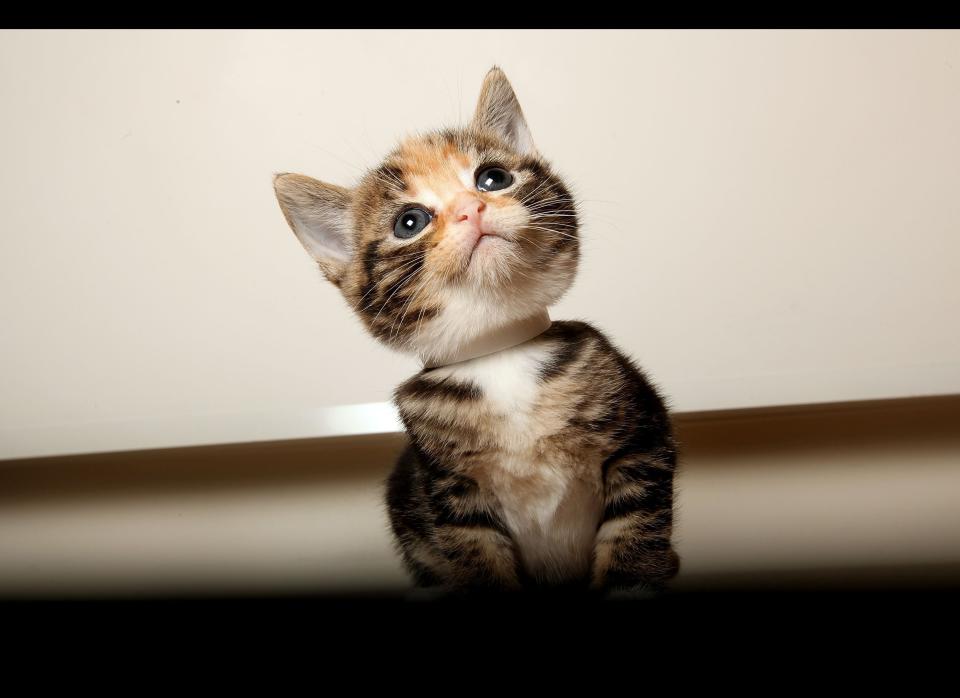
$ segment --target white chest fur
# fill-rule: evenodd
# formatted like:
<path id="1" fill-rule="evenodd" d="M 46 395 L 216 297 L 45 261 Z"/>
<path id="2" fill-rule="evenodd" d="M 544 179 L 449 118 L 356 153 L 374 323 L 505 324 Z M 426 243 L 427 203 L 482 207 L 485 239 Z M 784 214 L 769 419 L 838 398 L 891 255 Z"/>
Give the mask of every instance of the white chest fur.
<path id="1" fill-rule="evenodd" d="M 501 504 L 505 521 L 517 546 L 526 571 L 538 578 L 554 581 L 584 576 L 588 573 L 602 502 L 602 487 L 599 463 L 574 462 L 566 451 L 544 447 L 544 439 L 554 436 L 565 426 L 556 416 L 564 411 L 556 405 L 545 407 L 538 374 L 543 362 L 549 358 L 550 346 L 543 342 L 529 342 L 498 353 L 438 369 L 432 372 L 436 379 L 447 378 L 477 385 L 483 392 L 484 410 L 493 418 L 489 420 L 498 447 L 484 476 L 482 485 L 489 488 Z"/>

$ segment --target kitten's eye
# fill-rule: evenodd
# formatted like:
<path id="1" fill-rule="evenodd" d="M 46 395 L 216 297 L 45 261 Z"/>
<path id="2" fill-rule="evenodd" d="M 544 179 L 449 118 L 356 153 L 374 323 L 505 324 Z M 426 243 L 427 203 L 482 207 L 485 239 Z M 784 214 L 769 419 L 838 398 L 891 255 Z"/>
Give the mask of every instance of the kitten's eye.
<path id="1" fill-rule="evenodd" d="M 507 171 L 501 168 L 495 167 L 490 167 L 483 170 L 478 174 L 476 184 L 478 190 L 485 192 L 501 190 L 507 188 L 513 181 L 513 176 Z"/>
<path id="2" fill-rule="evenodd" d="M 425 229 L 432 219 L 431 213 L 419 208 L 405 210 L 396 220 L 394 226 L 394 233 L 396 237 L 404 239 L 413 237 Z"/>

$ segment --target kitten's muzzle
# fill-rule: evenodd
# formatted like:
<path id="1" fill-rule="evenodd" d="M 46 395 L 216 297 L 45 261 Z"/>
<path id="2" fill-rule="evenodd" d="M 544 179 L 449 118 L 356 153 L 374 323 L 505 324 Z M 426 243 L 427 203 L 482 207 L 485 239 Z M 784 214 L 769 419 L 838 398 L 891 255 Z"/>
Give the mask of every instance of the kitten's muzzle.
<path id="1" fill-rule="evenodd" d="M 502 236 L 490 226 L 484 215 L 487 206 L 485 202 L 473 194 L 464 192 L 457 196 L 451 207 L 452 213 L 450 217 L 455 227 L 455 233 L 463 242 L 464 246 L 470 250 L 471 254 L 485 237 L 495 237 L 502 238 Z"/>
<path id="2" fill-rule="evenodd" d="M 478 228 L 482 227 L 483 217 L 483 212 L 486 208 L 486 203 L 474 195 L 469 193 L 461 193 L 455 199 L 452 207 L 453 211 L 452 220 L 459 224 L 466 223 Z"/>

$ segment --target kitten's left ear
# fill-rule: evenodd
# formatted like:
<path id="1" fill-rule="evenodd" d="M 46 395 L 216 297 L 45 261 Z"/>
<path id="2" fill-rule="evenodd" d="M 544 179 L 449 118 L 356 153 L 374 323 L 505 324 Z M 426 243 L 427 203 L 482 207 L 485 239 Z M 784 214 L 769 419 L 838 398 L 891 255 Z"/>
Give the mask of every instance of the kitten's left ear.
<path id="1" fill-rule="evenodd" d="M 498 134 L 520 153 L 526 155 L 535 155 L 536 151 L 529 129 L 514 91 L 502 70 L 495 65 L 485 77 L 474 116 L 474 125 L 491 130 Z"/>

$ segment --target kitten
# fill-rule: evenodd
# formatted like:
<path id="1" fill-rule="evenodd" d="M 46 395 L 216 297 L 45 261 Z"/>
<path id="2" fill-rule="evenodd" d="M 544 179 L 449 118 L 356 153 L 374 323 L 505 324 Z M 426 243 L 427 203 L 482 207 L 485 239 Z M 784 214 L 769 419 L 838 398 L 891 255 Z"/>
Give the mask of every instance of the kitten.
<path id="1" fill-rule="evenodd" d="M 486 76 L 472 124 L 408 139 L 350 190 L 293 173 L 275 176 L 275 189 L 283 214 L 299 240 L 376 338 L 395 349 L 416 354 L 426 367 L 395 390 L 395 401 L 411 442 L 388 478 L 386 500 L 399 553 L 417 585 L 459 590 L 514 590 L 540 588 L 657 589 L 678 571 L 678 558 L 671 546 L 673 478 L 676 456 L 669 418 L 661 398 L 643 374 L 596 329 L 583 322 L 550 322 L 546 311 L 573 282 L 579 254 L 577 207 L 568 189 L 535 148 L 517 98 L 503 72 L 495 67 Z"/>

